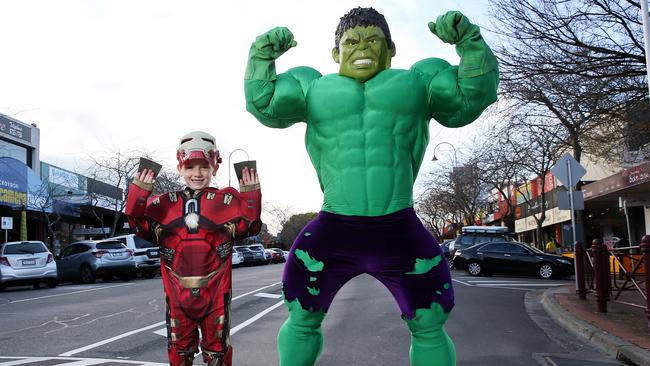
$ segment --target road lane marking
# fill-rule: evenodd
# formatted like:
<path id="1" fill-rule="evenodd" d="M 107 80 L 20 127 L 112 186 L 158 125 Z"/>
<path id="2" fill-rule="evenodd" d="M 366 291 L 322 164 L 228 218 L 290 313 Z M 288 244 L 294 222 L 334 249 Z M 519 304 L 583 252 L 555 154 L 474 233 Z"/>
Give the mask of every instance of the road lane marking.
<path id="1" fill-rule="evenodd" d="M 231 329 L 230 334 L 231 336 L 238 332 L 240 330 L 251 324 L 262 317 L 275 309 L 280 306 L 284 303 L 284 300 L 283 300 L 268 308 L 249 319 L 242 323 Z"/>
<path id="2" fill-rule="evenodd" d="M 119 284 L 121 285 L 116 285 L 101 287 L 99 287 L 83 290 L 71 292 L 61 294 L 49 295 L 32 298 L 17 300 L 12 301 L 8 302 L 8 304 L 17 303 L 36 300 L 48 298 L 64 296 L 81 293 L 93 291 L 106 289 L 125 286 L 130 286 L 134 284 Z"/>
<path id="3" fill-rule="evenodd" d="M 88 358 L 49 357 L 37 357 L 15 356 L 0 356 L 0 366 L 6 366 L 21 365 L 38 362 L 44 362 L 54 360 L 71 361 L 66 363 L 58 363 L 57 366 L 72 366 L 70 365 L 78 366 L 93 365 L 118 362 L 122 364 L 130 364 L 142 366 L 166 366 L 168 363 L 161 363 L 142 361 L 133 361 L 121 359 L 110 359 Z M 3 359 L 8 359 L 13 361 L 2 362 Z"/>
<path id="4" fill-rule="evenodd" d="M 255 296 L 264 298 L 268 298 L 277 299 L 282 298 L 283 295 L 281 294 L 260 293 L 258 293 L 253 296 Z"/>
<path id="5" fill-rule="evenodd" d="M 98 342 L 94 343 L 90 345 L 60 354 L 59 356 L 71 356 L 112 342 L 129 336 L 144 331 L 166 325 L 165 320 L 157 323 L 138 329 Z M 280 284 L 282 282 L 277 282 L 270 285 L 262 287 L 238 296 L 232 299 L 233 301 L 243 297 L 260 291 L 267 288 Z M 272 308 L 268 309 L 263 312 L 248 320 L 249 323 L 240 325 L 238 330 L 246 326 L 280 305 L 276 304 Z M 160 335 L 159 331 L 165 331 L 164 335 L 166 336 L 166 330 L 163 329 L 153 332 Z M 231 329 L 231 335 L 234 334 Z M 283 304 L 282 300 L 279 304 Z M 122 284 L 117 286 L 123 286 Z"/>
<path id="6" fill-rule="evenodd" d="M 270 285 L 262 287 L 252 291 L 246 293 L 238 296 L 232 299 L 232 301 L 233 301 L 251 294 L 258 292 L 262 290 L 270 287 L 275 286 L 282 283 L 283 282 L 277 282 Z"/>
<path id="7" fill-rule="evenodd" d="M 476 286 L 485 287 L 489 287 L 506 286 L 510 285 L 517 286 L 543 286 L 550 287 L 561 286 L 564 284 L 550 284 L 528 283 L 510 282 L 508 283 L 496 283 L 492 284 L 486 283 L 476 284 Z"/>
<path id="8" fill-rule="evenodd" d="M 69 356 L 89 350 L 98 347 L 129 336 L 140 332 L 159 327 L 166 324 L 164 320 L 160 322 L 156 323 L 142 328 L 127 332 L 123 334 L 86 346 L 73 350 L 61 354 L 58 356 Z"/>

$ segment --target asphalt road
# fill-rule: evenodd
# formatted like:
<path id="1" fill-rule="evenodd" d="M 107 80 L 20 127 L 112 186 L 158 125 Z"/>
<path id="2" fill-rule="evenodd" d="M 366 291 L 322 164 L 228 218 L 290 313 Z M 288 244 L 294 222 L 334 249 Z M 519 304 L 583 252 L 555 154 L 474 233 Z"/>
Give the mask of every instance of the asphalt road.
<path id="1" fill-rule="evenodd" d="M 166 341 L 164 329 L 164 303 L 160 278 L 84 285 L 69 284 L 53 289 L 10 288 L 0 296 L 0 366 L 21 364 L 38 365 L 160 365 L 166 364 Z M 456 346 L 459 365 L 513 366 L 546 365 L 562 366 L 601 365 L 619 365 L 574 339 L 551 321 L 540 307 L 537 298 L 540 290 L 567 282 L 560 280 L 543 281 L 538 279 L 501 277 L 469 277 L 462 272 L 454 271 L 456 306 L 447 324 L 447 329 Z M 324 323 L 325 349 L 317 365 L 408 365 L 409 335 L 391 296 L 382 285 L 369 276 L 360 276 L 347 284 L 337 296 Z M 234 366 L 269 366 L 278 364 L 275 338 L 279 327 L 288 314 L 282 304 L 280 282 L 282 265 L 234 268 L 232 341 L 235 351 Z M 194 364 L 202 364 L 199 356 Z"/>

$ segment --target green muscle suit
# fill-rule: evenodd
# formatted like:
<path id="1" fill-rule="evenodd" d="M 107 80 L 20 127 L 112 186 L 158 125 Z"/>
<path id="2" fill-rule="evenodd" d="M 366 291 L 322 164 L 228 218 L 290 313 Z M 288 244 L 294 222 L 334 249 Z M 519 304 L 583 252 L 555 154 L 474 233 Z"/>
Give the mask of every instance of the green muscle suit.
<path id="1" fill-rule="evenodd" d="M 336 44 L 332 52 L 334 61 L 340 64 L 339 74 L 322 75 L 310 67 L 297 67 L 277 76 L 274 60 L 296 44 L 288 28 L 276 28 L 258 37 L 251 47 L 245 79 L 246 108 L 264 125 L 275 128 L 286 128 L 297 122 L 307 122 L 305 144 L 324 194 L 323 210 L 334 214 L 372 217 L 390 214 L 413 206 L 412 190 L 429 139 L 428 126 L 431 117 L 446 127 L 461 127 L 475 120 L 485 108 L 496 100 L 498 73 L 496 59 L 480 34 L 479 29 L 458 12 L 450 12 L 429 23 L 430 30 L 445 42 L 454 44 L 461 59 L 460 66 L 452 66 L 444 60 L 431 58 L 417 62 L 408 70 L 390 69 L 390 62 L 395 53 L 395 48 L 382 15 L 372 10 L 357 8 L 348 13 L 368 11 L 377 13 L 381 18 L 380 23 L 355 19 L 342 20 L 337 31 Z M 289 317 L 279 335 L 280 361 L 282 366 L 313 365 L 322 346 L 320 323 L 324 314 L 310 312 L 292 302 Z M 446 336 L 436 342 L 450 343 L 442 347 L 425 344 L 438 336 L 447 314 L 428 309 L 418 309 L 418 316 L 406 322 L 411 330 L 435 326 L 431 337 L 412 337 L 411 365 L 454 364 L 453 347 Z M 295 358 L 294 349 L 311 354 L 303 360 Z"/>

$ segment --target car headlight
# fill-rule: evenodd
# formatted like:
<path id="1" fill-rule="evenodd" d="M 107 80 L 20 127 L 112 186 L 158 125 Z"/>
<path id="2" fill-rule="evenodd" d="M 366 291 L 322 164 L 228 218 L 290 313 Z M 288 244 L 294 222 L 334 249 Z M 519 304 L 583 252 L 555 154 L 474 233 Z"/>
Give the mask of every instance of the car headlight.
<path id="1" fill-rule="evenodd" d="M 564 259 L 556 259 L 556 262 L 568 265 L 571 265 L 572 263 L 571 261 Z"/>

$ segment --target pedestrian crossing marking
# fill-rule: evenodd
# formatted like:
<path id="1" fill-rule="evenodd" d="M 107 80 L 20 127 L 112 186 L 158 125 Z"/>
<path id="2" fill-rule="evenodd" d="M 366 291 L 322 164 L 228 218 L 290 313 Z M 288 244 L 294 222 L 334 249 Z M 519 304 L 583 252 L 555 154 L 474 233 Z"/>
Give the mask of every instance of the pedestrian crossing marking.
<path id="1" fill-rule="evenodd" d="M 279 299 L 280 298 L 284 295 L 280 294 L 274 294 L 259 292 L 261 293 L 256 293 L 254 296 L 265 298 Z"/>

